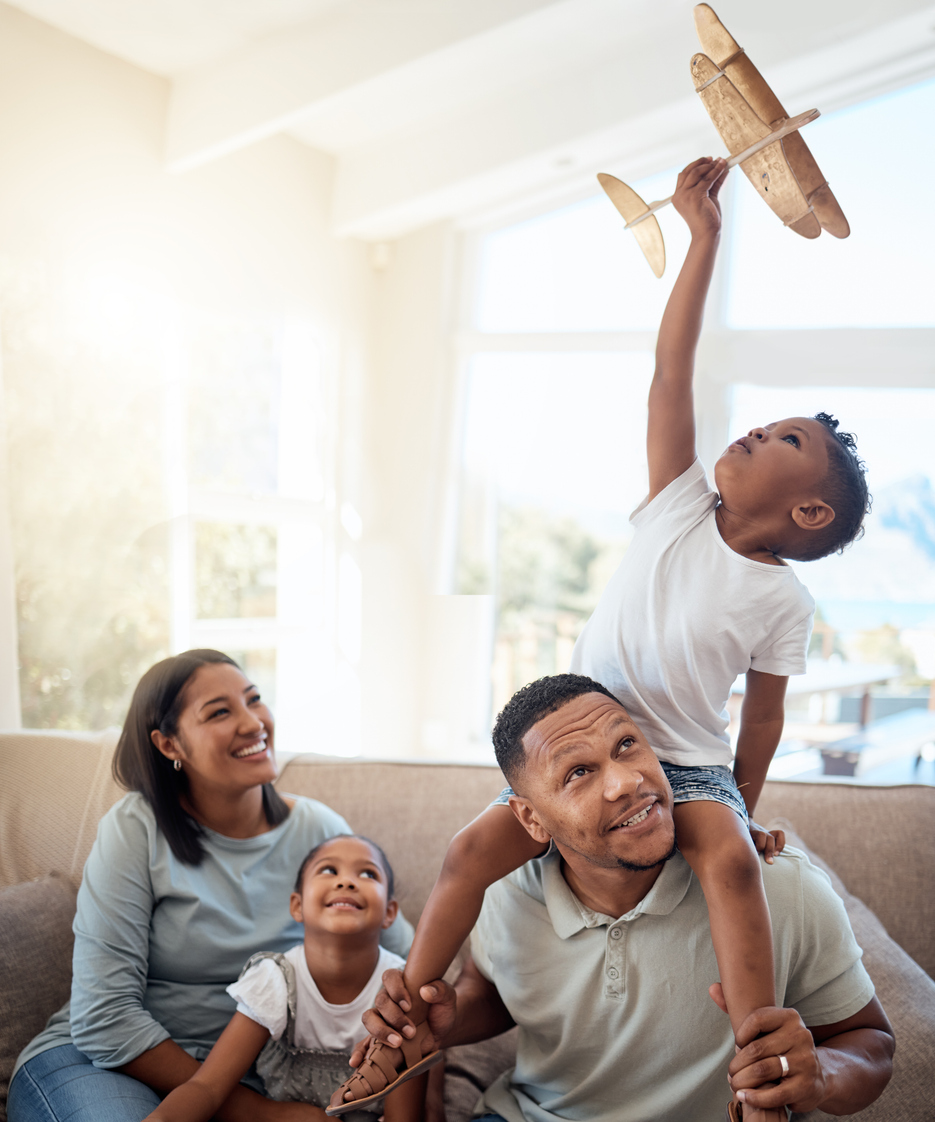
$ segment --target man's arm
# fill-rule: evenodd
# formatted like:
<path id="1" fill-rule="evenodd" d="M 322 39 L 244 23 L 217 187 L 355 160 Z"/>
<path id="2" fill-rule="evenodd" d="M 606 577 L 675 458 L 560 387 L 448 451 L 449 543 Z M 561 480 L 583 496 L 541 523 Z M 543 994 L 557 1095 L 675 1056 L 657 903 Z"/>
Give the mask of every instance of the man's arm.
<path id="1" fill-rule="evenodd" d="M 650 500 L 689 467 L 695 458 L 695 434 L 692 383 L 695 353 L 702 326 L 704 306 L 713 270 L 720 235 L 721 215 L 717 197 L 727 171 L 724 159 L 701 158 L 685 168 L 679 176 L 672 203 L 688 224 L 692 237 L 688 252 L 669 298 L 658 332 L 655 372 L 649 395 L 647 442 Z"/>
<path id="2" fill-rule="evenodd" d="M 730 1083 L 738 1098 L 756 1108 L 773 1109 L 786 1104 L 794 1111 L 804 1113 L 818 1108 L 831 1115 L 849 1115 L 864 1109 L 882 1093 L 891 1076 L 895 1044 L 891 1027 L 876 996 L 852 1017 L 830 1025 L 806 1027 L 796 1010 L 773 1008 L 757 1010 L 746 1019 L 736 1037 L 744 1045 L 729 1065 Z M 783 1079 L 779 1055 L 786 1056 L 789 1074 Z M 758 1086 L 765 1081 L 779 1081 L 774 1086 Z"/>

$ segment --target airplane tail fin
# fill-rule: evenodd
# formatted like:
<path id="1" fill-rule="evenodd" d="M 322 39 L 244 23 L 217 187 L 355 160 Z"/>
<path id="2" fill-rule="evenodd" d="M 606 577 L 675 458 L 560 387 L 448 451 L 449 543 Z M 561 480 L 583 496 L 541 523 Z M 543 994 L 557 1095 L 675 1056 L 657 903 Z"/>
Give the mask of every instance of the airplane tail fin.
<path id="1" fill-rule="evenodd" d="M 662 232 L 654 215 L 648 213 L 649 207 L 632 188 L 613 176 L 606 173 L 599 173 L 597 177 L 604 191 L 628 225 L 643 215 L 648 215 L 631 228 L 633 233 L 655 275 L 661 278 L 665 268 L 665 252 Z"/>

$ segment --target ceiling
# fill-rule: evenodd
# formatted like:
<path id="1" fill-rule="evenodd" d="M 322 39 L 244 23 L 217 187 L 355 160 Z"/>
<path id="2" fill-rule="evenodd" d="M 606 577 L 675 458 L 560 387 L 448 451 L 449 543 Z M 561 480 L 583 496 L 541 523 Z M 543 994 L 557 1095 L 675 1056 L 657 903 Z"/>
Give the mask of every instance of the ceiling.
<path id="1" fill-rule="evenodd" d="M 705 114 L 693 93 L 687 64 L 697 48 L 690 0 L 13 0 L 11 5 L 123 59 L 172 80 L 166 161 L 178 173 L 282 131 L 336 158 L 333 212 L 336 232 L 380 241 L 443 218 L 475 219 L 495 209 L 575 192 L 603 168 L 632 178 L 694 155 L 699 147 L 720 150 Z M 935 74 L 935 2 L 925 0 L 792 0 L 716 0 L 718 13 L 793 114 L 817 105 L 822 111 Z"/>

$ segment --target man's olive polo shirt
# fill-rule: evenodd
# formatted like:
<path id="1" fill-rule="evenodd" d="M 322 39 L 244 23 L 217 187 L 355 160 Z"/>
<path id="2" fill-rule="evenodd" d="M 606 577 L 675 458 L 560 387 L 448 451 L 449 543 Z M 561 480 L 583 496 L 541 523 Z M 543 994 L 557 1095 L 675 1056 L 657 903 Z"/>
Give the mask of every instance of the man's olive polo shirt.
<path id="1" fill-rule="evenodd" d="M 562 875 L 560 857 L 554 849 L 544 859 L 532 861 L 489 889 L 472 941 L 473 958 L 483 975 L 493 982 L 520 1029 L 516 1067 L 502 1075 L 485 1093 L 476 1113 L 499 1113 L 510 1122 L 723 1122 L 728 1099 L 727 1066 L 734 1050 L 729 1019 L 710 1001 L 708 986 L 719 979 L 703 892 L 681 854 L 666 863 L 652 889 L 634 910 L 617 919 L 591 911 L 573 895 Z M 773 922 L 777 1000 L 798 1010 L 807 1024 L 822 1025 L 844 1020 L 865 1006 L 874 992 L 844 910 L 827 877 L 791 846 L 771 865 L 761 864 Z"/>

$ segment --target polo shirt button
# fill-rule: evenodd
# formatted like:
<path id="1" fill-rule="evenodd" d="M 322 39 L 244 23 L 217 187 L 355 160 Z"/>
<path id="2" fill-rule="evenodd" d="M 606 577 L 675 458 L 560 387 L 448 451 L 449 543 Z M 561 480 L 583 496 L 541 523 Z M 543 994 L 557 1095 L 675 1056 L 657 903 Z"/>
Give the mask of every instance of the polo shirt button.
<path id="1" fill-rule="evenodd" d="M 610 967 L 607 971 L 608 977 L 614 980 L 618 979 L 619 974 L 618 970 L 614 967 Z"/>
<path id="2" fill-rule="evenodd" d="M 610 934 L 611 938 L 616 940 L 621 938 L 622 933 L 620 928 L 611 928 Z"/>

